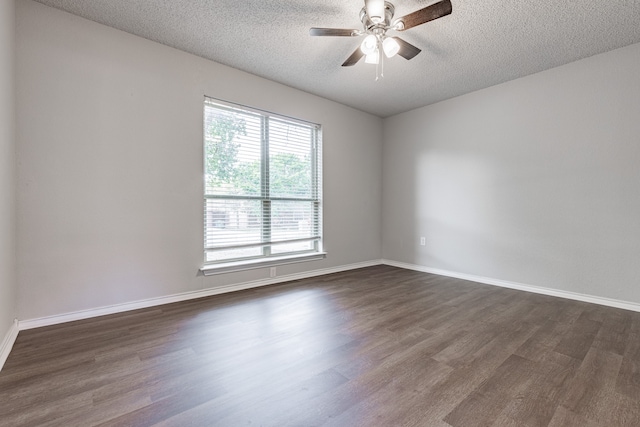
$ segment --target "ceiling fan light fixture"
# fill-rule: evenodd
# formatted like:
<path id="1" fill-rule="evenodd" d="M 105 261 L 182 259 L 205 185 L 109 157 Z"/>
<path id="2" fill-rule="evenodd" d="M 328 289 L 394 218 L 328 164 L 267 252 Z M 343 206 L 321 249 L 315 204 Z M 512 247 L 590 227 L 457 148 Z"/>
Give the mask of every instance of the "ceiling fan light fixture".
<path id="1" fill-rule="evenodd" d="M 380 56 L 379 51 L 377 48 L 373 53 L 367 54 L 365 58 L 365 63 L 370 64 L 375 64 L 375 65 L 379 64 L 380 60 Z"/>
<path id="2" fill-rule="evenodd" d="M 341 66 L 348 67 L 355 65 L 365 56 L 365 63 L 376 64 L 376 80 L 383 76 L 384 56 L 391 58 L 397 55 L 407 60 L 412 59 L 421 52 L 419 48 L 409 43 L 402 38 L 388 35 L 388 31 L 403 31 L 446 16 L 452 13 L 451 0 L 437 0 L 428 6 L 398 18 L 394 19 L 395 7 L 390 0 L 364 0 L 364 7 L 360 8 L 359 17 L 363 26 L 361 30 L 338 28 L 322 28 L 312 27 L 309 32 L 311 36 L 334 36 L 343 37 L 366 36 L 362 42 Z"/>
<path id="3" fill-rule="evenodd" d="M 366 6 L 366 11 L 369 18 L 373 24 L 379 24 L 385 20 L 385 4 L 384 0 L 369 0 L 365 2 Z"/>
<path id="4" fill-rule="evenodd" d="M 391 58 L 396 55 L 399 51 L 400 50 L 400 46 L 396 40 L 391 37 L 386 37 L 382 43 L 384 52 L 387 57 L 387 58 Z"/>
<path id="5" fill-rule="evenodd" d="M 403 21 L 400 19 L 398 19 L 391 24 L 391 29 L 398 31 L 403 31 L 405 26 Z"/>
<path id="6" fill-rule="evenodd" d="M 378 45 L 378 41 L 376 36 L 372 34 L 369 34 L 363 41 L 360 47 L 361 51 L 367 56 L 372 54 L 377 51 Z"/>

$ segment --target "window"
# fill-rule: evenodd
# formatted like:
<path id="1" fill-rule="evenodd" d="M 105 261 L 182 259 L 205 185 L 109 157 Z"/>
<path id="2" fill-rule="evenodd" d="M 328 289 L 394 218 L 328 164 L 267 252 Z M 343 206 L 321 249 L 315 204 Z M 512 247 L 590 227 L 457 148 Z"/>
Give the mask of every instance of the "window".
<path id="1" fill-rule="evenodd" d="M 309 123 L 205 97 L 204 108 L 205 207 L 204 230 L 205 272 L 231 266 L 262 266 L 271 262 L 309 260 L 322 254 L 321 134 L 319 125 Z"/>

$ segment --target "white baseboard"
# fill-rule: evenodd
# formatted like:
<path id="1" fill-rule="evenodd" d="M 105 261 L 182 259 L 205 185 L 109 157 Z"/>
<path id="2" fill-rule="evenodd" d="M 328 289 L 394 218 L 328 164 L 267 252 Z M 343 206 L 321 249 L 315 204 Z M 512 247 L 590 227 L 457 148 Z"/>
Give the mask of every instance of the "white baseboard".
<path id="1" fill-rule="evenodd" d="M 613 299 L 566 291 L 529 285 L 490 278 L 454 272 L 389 260 L 383 259 L 382 264 L 449 277 L 461 279 L 496 286 L 524 291 L 551 296 L 591 303 L 633 311 L 640 312 L 640 304 Z"/>
<path id="2" fill-rule="evenodd" d="M 254 281 L 188 292 L 166 296 L 96 308 L 33 319 L 21 320 L 18 323 L 19 330 L 25 330 L 90 318 L 167 304 L 210 296 L 247 289 L 260 287 L 268 285 L 318 276 L 382 264 L 381 259 L 329 268 L 310 271 Z"/>
<path id="3" fill-rule="evenodd" d="M 3 340 L 0 344 L 0 371 L 1 371 L 10 353 L 18 335 L 19 330 L 17 318 L 11 325 L 5 336 Z"/>
<path id="4" fill-rule="evenodd" d="M 491 285 L 569 299 L 640 312 L 640 304 L 601 297 L 535 286 L 438 269 L 417 265 L 384 259 L 370 261 L 276 277 L 183 293 L 120 304 L 27 320 L 16 321 L 6 335 L 0 347 L 0 370 L 8 356 L 19 331 L 123 312 L 194 299 L 263 286 L 324 275 L 383 264 L 392 266 Z"/>

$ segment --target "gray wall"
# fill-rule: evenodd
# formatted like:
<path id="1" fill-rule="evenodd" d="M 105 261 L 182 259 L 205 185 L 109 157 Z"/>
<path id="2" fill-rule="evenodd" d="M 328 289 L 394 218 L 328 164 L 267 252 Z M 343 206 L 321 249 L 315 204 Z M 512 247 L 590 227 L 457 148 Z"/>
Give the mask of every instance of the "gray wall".
<path id="1" fill-rule="evenodd" d="M 387 259 L 430 268 L 640 303 L 640 83 L 640 43 L 440 103 L 385 119 L 383 151 L 383 256 Z M 419 245 L 419 236 L 426 236 L 426 246 Z"/>
<path id="2" fill-rule="evenodd" d="M 13 320 L 16 316 L 16 299 L 17 285 L 15 271 L 15 212 L 16 208 L 15 197 L 15 147 L 14 56 L 15 42 L 14 38 L 15 18 L 15 8 L 13 0 L 0 0 L 0 7 L 0 344 L 3 339 Z"/>
<path id="3" fill-rule="evenodd" d="M 640 251 L 640 79 L 640 45 L 635 45 L 383 120 L 343 106 L 26 0 L 17 1 L 18 268 L 19 300 L 17 316 L 23 320 L 266 278 L 269 271 L 261 269 L 204 278 L 196 273 L 202 262 L 202 100 L 204 94 L 324 124 L 325 243 L 329 255 L 326 260 L 278 267 L 280 276 L 383 258 L 427 267 L 639 303 L 637 255 Z M 13 150 L 13 103 L 10 95 L 0 97 L 0 177 L 0 235 L 0 329 L 15 316 Z M 0 5 L 0 56 L 0 91 L 12 92 L 12 2 Z M 426 236 L 426 246 L 419 246 L 419 236 Z"/>
<path id="4" fill-rule="evenodd" d="M 30 1 L 18 1 L 17 61 L 18 197 L 18 248 L 19 318 L 23 320 L 267 278 L 268 268 L 208 277 L 197 275 L 202 262 L 203 216 L 202 126 L 203 95 L 211 96 L 322 124 L 324 128 L 324 215 L 326 260 L 277 267 L 279 276 L 376 260 L 381 258 L 381 181 L 382 119 L 326 100 Z"/>

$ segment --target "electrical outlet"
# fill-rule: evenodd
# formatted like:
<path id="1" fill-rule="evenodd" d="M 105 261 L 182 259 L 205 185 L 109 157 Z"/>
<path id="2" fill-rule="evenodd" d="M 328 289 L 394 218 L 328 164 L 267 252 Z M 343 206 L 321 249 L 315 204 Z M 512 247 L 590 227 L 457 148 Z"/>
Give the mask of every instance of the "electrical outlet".
<path id="1" fill-rule="evenodd" d="M 426 242 L 426 241 L 425 237 L 420 237 L 420 244 L 421 246 L 425 246 Z"/>
<path id="2" fill-rule="evenodd" d="M 276 277 L 276 267 L 270 267 L 270 277 Z"/>

